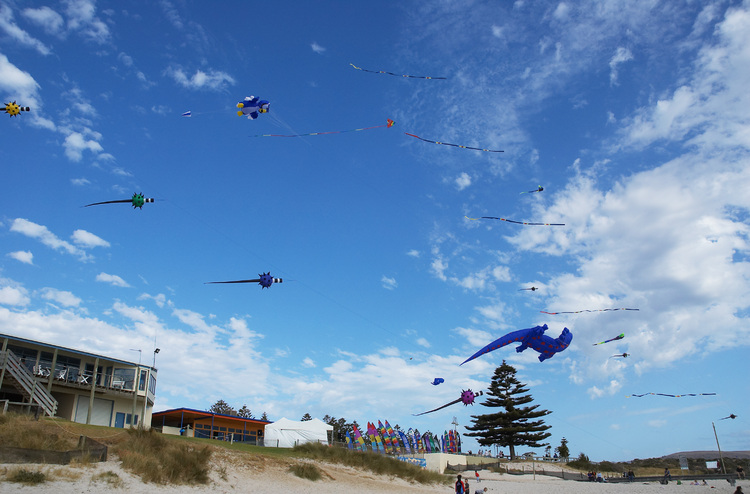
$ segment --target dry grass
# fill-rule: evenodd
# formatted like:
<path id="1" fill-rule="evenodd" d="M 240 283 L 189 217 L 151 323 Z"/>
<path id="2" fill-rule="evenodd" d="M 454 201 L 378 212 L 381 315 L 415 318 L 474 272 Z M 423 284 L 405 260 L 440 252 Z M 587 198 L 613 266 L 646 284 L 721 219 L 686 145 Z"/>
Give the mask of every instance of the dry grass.
<path id="1" fill-rule="evenodd" d="M 426 484 L 441 484 L 450 482 L 450 477 L 438 473 L 425 470 L 417 466 L 377 453 L 355 451 L 342 448 L 335 448 L 313 443 L 303 444 L 292 449 L 299 456 L 307 458 L 341 464 L 370 471 L 377 474 L 397 477 L 406 480 Z"/>
<path id="2" fill-rule="evenodd" d="M 322 476 L 321 470 L 318 467 L 311 463 L 297 463 L 289 466 L 289 471 L 298 477 L 310 480 L 315 481 L 319 480 Z"/>
<path id="3" fill-rule="evenodd" d="M 162 435 L 151 430 L 135 429 L 129 429 L 127 439 L 116 446 L 116 452 L 120 459 L 124 468 L 138 475 L 146 482 L 151 482 L 161 484 L 206 484 L 209 479 L 211 448 L 207 446 L 199 448 L 180 441 L 170 441 Z"/>
<path id="4" fill-rule="evenodd" d="M 35 471 L 29 470 L 22 468 L 10 469 L 6 474 L 6 480 L 10 482 L 21 483 L 27 485 L 36 485 L 45 482 L 47 479 L 46 475 L 42 472 L 37 470 Z"/>
<path id="5" fill-rule="evenodd" d="M 92 476 L 91 483 L 106 483 L 109 487 L 116 488 L 120 488 L 124 486 L 124 482 L 117 473 L 110 471 L 106 471 Z"/>
<path id="6" fill-rule="evenodd" d="M 57 431 L 48 427 L 45 421 L 36 421 L 31 417 L 24 415 L 6 414 L 0 416 L 0 443 L 9 447 L 57 451 L 66 451 L 74 449 L 78 443 L 78 435 L 65 434 L 64 430 Z"/>

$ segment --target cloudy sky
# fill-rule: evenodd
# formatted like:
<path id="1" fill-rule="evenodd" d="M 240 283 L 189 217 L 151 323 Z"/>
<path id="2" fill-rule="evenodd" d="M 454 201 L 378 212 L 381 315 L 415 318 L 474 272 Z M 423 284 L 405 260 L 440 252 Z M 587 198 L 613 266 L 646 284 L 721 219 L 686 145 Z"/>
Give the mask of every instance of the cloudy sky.
<path id="1" fill-rule="evenodd" d="M 462 389 L 485 390 L 496 367 L 506 359 L 548 415 L 553 448 L 566 436 L 574 456 L 583 451 L 594 460 L 641 458 L 716 447 L 711 423 L 734 412 L 740 417 L 716 423 L 723 450 L 746 449 L 750 439 L 747 361 L 749 326 L 748 220 L 750 171 L 750 1 L 427 2 L 204 2 L 173 0 L 127 4 L 91 0 L 5 1 L 0 4 L 0 98 L 32 109 L 15 118 L 2 115 L 3 194 L 0 198 L 0 332 L 132 360 L 152 361 L 154 347 L 159 375 L 156 410 L 178 407 L 205 409 L 219 399 L 271 418 L 332 415 L 364 423 L 378 420 L 439 433 L 458 420 L 460 432 L 483 407 L 456 406 L 417 418 L 412 415 L 457 399 Z M 574 335 L 570 348 L 541 364 L 532 349 L 518 354 L 511 345 L 459 366 L 470 354 L 507 332 L 546 323 L 553 338 L 567 326 Z M 271 111 L 254 121 L 236 116 L 236 103 L 251 94 L 271 101 Z M 204 282 L 253 278 L 266 271 L 285 280 L 267 290 L 251 284 L 208 285 Z M 130 198 L 136 191 L 156 200 L 139 210 L 122 203 L 83 208 L 88 203 Z M 383 125 L 391 117 L 394 127 L 298 138 L 254 136 L 351 130 Z M 566 226 L 527 226 L 494 220 L 469 221 L 466 217 L 491 216 Z M 433 140 L 504 151 L 489 153 L 419 141 L 405 132 Z M 551 315 L 542 313 L 628 307 L 640 310 Z M 405 78 L 356 70 L 350 64 L 366 69 L 447 79 Z M 717 393 L 694 397 L 627 396 L 646 393 Z M 622 333 L 624 340 L 593 346 Z"/>

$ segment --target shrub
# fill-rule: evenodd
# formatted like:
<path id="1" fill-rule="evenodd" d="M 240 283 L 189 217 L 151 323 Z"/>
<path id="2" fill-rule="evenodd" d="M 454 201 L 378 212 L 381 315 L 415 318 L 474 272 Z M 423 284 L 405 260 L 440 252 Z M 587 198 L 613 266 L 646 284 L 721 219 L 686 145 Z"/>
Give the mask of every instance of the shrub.
<path id="1" fill-rule="evenodd" d="M 46 481 L 46 477 L 43 472 L 37 471 L 31 471 L 24 469 L 19 469 L 10 473 L 7 477 L 8 481 L 14 482 L 21 483 L 29 485 L 36 485 L 42 483 Z"/>
<path id="2" fill-rule="evenodd" d="M 209 479 L 209 461 L 211 454 L 211 449 L 207 446 L 199 449 L 180 442 L 170 441 L 152 430 L 136 429 L 128 429 L 128 439 L 117 446 L 117 453 L 121 460 L 124 467 L 140 476 L 144 481 L 162 484 L 172 483 L 181 484 L 206 484 Z"/>
<path id="3" fill-rule="evenodd" d="M 289 471 L 300 478 L 307 479 L 312 481 L 316 481 L 320 479 L 322 475 L 320 469 L 316 466 L 310 463 L 298 463 L 289 467 Z"/>

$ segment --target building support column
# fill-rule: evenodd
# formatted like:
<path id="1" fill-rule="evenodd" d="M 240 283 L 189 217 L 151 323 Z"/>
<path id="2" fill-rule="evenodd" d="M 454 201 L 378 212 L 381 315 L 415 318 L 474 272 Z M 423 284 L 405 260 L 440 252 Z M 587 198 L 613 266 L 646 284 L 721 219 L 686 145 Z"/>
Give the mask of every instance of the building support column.
<path id="1" fill-rule="evenodd" d="M 87 425 L 91 423 L 92 412 L 94 404 L 95 392 L 99 359 L 98 356 L 95 360 L 93 372 L 91 378 L 91 388 L 88 407 L 86 423 Z"/>
<path id="2" fill-rule="evenodd" d="M 55 377 L 56 372 L 55 370 L 58 353 L 57 347 L 54 351 L 50 371 L 48 378 L 47 388 L 47 392 L 51 394 L 51 390 L 53 381 Z"/>
<path id="3" fill-rule="evenodd" d="M 2 370 L 0 370 L 0 388 L 2 388 L 3 381 L 4 379 L 5 371 L 7 364 L 7 358 L 6 356 L 5 362 L 2 368 Z M 7 350 L 8 340 L 8 338 L 4 338 L 3 344 L 2 347 L 2 351 L 4 354 Z"/>

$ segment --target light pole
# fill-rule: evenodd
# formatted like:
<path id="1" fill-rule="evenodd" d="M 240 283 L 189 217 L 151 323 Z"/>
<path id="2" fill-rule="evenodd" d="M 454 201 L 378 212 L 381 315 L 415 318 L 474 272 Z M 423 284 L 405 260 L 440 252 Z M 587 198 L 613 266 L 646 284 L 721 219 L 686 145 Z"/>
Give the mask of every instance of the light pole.
<path id="1" fill-rule="evenodd" d="M 130 349 L 130 351 L 136 351 L 139 353 L 139 357 L 138 366 L 135 371 L 134 375 L 133 386 L 133 397 L 131 417 L 131 421 L 130 423 L 132 429 L 135 425 L 135 417 L 137 397 L 138 393 L 137 382 L 138 375 L 140 371 L 141 358 L 142 354 L 142 349 Z"/>

